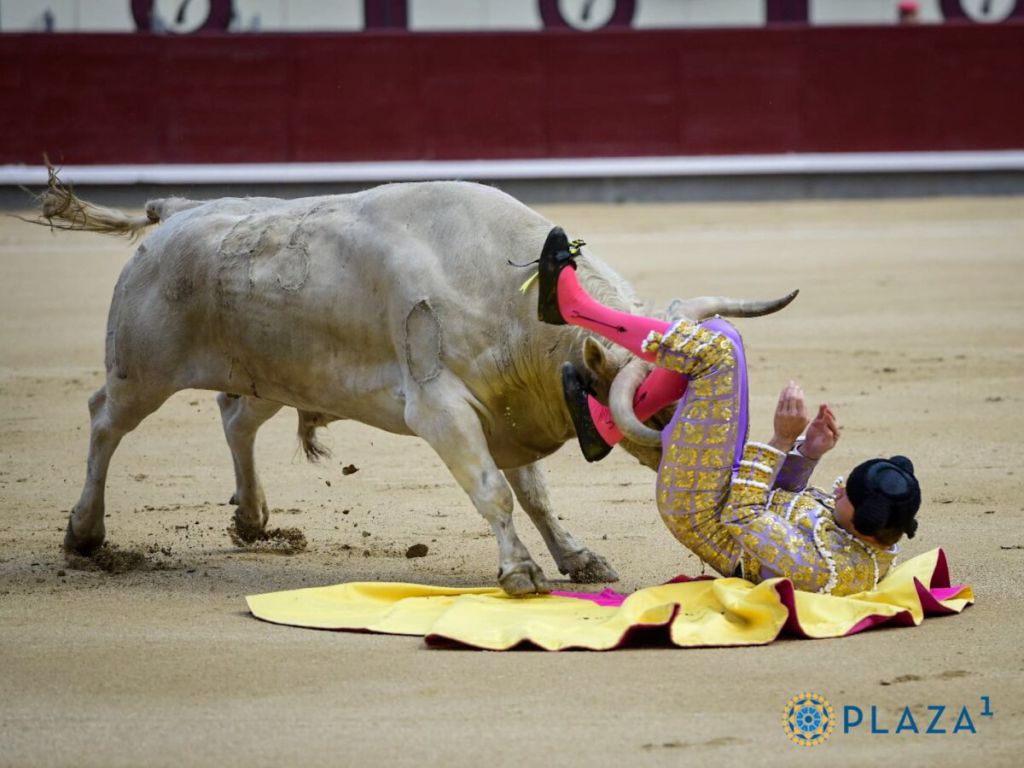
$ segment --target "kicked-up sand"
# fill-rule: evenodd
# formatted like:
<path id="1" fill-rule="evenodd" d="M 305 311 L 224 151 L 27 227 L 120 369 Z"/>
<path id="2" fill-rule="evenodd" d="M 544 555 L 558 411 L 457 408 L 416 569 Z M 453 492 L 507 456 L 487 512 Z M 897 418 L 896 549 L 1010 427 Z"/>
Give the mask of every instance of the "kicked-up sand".
<path id="1" fill-rule="evenodd" d="M 240 549 L 229 538 L 233 475 L 212 392 L 182 391 L 125 439 L 111 466 L 107 493 L 108 571 L 67 562 L 60 548 L 67 516 L 83 481 L 88 435 L 87 397 L 101 383 L 105 316 L 117 273 L 133 249 L 125 241 L 82 233 L 53 233 L 4 216 L 0 226 L 0 766 L 455 766 L 842 765 L 1017 766 L 1024 746 L 1024 487 L 1024 198 L 547 207 L 541 211 L 591 246 L 659 307 L 674 297 L 717 293 L 770 298 L 800 287 L 798 300 L 778 316 L 736 321 L 746 341 L 751 372 L 752 437 L 769 437 L 774 397 L 790 377 L 803 383 L 811 403 L 831 402 L 844 425 L 843 440 L 817 471 L 822 486 L 866 457 L 903 453 L 913 458 L 924 490 L 919 535 L 904 546 L 904 558 L 941 546 L 949 556 L 953 580 L 972 584 L 978 603 L 960 616 L 932 619 L 916 629 L 886 629 L 832 641 L 783 640 L 766 647 L 692 650 L 639 648 L 605 654 L 428 650 L 422 639 L 302 630 L 260 623 L 245 610 L 246 594 L 358 580 L 414 581 L 445 585 L 492 585 L 497 562 L 494 536 L 426 443 L 339 421 L 324 432 L 334 457 L 319 466 L 303 461 L 294 436 L 295 411 L 285 410 L 262 429 L 257 460 L 273 512 L 269 527 L 301 531 L 307 546 Z M 654 475 L 621 451 L 588 466 L 570 443 L 545 463 L 553 500 L 568 529 L 613 562 L 627 591 L 702 569 L 662 526 L 653 501 Z M 864 723 L 812 749 L 793 746 L 782 729 L 783 707 L 804 690 L 825 695 L 841 720 L 844 706 L 861 707 Z M 518 531 L 550 578 L 559 575 L 534 528 L 517 512 Z M 894 731 L 908 706 L 921 733 Z M 965 706 L 977 732 L 952 733 Z M 415 545 L 426 545 L 425 557 L 405 556 Z M 980 716 L 988 696 L 992 717 Z"/>

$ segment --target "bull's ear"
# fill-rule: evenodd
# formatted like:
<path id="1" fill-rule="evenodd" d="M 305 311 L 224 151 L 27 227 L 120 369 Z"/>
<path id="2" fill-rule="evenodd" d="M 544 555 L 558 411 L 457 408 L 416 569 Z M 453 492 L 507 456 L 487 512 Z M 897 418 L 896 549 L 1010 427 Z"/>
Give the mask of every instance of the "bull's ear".
<path id="1" fill-rule="evenodd" d="M 688 304 L 688 302 L 680 298 L 676 298 L 671 301 L 666 310 L 657 314 L 658 317 L 669 322 L 675 322 L 682 319 L 691 319 L 690 314 L 692 311 Z"/>
<path id="2" fill-rule="evenodd" d="M 601 403 L 607 404 L 610 387 L 612 381 L 617 373 L 619 367 L 601 344 L 589 336 L 584 343 L 583 356 L 583 361 L 590 375 L 588 383 Z"/>
<path id="3" fill-rule="evenodd" d="M 608 360 L 608 356 L 604 347 L 592 337 L 587 337 L 585 341 L 583 353 L 584 363 L 589 370 L 596 375 L 607 368 Z"/>

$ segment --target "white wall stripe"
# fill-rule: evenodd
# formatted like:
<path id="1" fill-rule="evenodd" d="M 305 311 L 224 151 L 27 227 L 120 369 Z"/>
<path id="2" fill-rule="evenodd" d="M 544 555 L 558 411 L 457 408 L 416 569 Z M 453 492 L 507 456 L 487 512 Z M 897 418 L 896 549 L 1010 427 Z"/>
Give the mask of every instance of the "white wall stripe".
<path id="1" fill-rule="evenodd" d="M 417 161 L 326 163 L 96 165 L 70 165 L 62 167 L 61 178 L 73 184 L 115 185 L 148 184 L 226 184 L 374 182 L 446 179 L 485 180 L 716 176 L 755 176 L 792 175 L 1024 171 L 1024 150 L 888 153 L 848 153 L 760 155 L 453 161 Z M 0 185 L 44 184 L 48 175 L 42 166 L 0 165 Z"/>

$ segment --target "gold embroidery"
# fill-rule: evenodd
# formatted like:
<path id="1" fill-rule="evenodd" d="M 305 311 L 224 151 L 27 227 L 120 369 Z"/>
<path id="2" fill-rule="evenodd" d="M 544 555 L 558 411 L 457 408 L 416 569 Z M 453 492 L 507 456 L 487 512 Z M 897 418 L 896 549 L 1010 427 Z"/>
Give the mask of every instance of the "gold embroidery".
<path id="1" fill-rule="evenodd" d="M 716 445 L 724 443 L 727 439 L 729 435 L 731 424 L 711 424 L 708 430 L 707 441 L 709 444 Z"/>
<path id="2" fill-rule="evenodd" d="M 732 405 L 730 400 L 715 400 L 713 404 L 711 417 L 716 420 L 725 421 L 730 421 L 732 418 Z"/>
<path id="3" fill-rule="evenodd" d="M 711 468 L 723 468 L 726 466 L 725 455 L 725 450 L 721 448 L 709 448 L 704 450 L 701 458 L 701 462 L 703 466 Z"/>
<path id="4" fill-rule="evenodd" d="M 698 424 L 684 423 L 685 442 L 691 445 L 700 445 L 704 440 L 704 426 Z"/>
<path id="5" fill-rule="evenodd" d="M 693 470 L 679 469 L 674 469 L 672 476 L 672 481 L 676 488 L 687 489 L 694 487 L 695 477 L 695 473 Z"/>
<path id="6" fill-rule="evenodd" d="M 715 394 L 721 395 L 733 393 L 733 372 L 727 372 L 715 377 Z"/>
<path id="7" fill-rule="evenodd" d="M 700 471 L 697 476 L 697 480 L 696 489 L 703 491 L 711 491 L 716 489 L 726 481 L 726 478 L 720 473 L 709 471 Z"/>
<path id="8" fill-rule="evenodd" d="M 708 418 L 710 409 L 710 403 L 707 401 L 697 401 L 688 407 L 687 412 L 687 418 L 702 420 L 706 420 Z"/>
<path id="9" fill-rule="evenodd" d="M 787 576 L 793 574 L 796 568 L 796 563 L 792 556 L 788 552 L 783 551 L 778 560 L 779 573 Z"/>
<path id="10" fill-rule="evenodd" d="M 756 551 L 758 544 L 758 538 L 752 532 L 745 532 L 740 536 L 742 545 L 748 552 Z"/>
<path id="11" fill-rule="evenodd" d="M 712 382 L 706 378 L 692 380 L 689 384 L 689 387 L 697 397 L 708 397 L 712 395 Z"/>
<path id="12" fill-rule="evenodd" d="M 760 561 L 748 555 L 744 554 L 743 559 L 743 570 L 745 578 L 754 583 L 758 583 L 762 580 L 762 570 Z"/>
<path id="13" fill-rule="evenodd" d="M 713 492 L 703 491 L 694 493 L 695 503 L 698 509 L 714 511 L 717 508 L 719 499 L 721 494 Z"/>
<path id="14" fill-rule="evenodd" d="M 682 465 L 692 467 L 697 465 L 698 453 L 697 449 L 690 447 L 683 447 L 678 449 L 678 463 Z"/>

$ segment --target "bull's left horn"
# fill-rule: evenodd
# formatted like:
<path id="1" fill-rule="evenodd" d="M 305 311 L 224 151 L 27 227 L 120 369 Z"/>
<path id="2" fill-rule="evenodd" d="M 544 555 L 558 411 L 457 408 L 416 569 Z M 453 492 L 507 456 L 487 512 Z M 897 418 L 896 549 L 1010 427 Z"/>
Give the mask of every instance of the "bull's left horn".
<path id="1" fill-rule="evenodd" d="M 670 313 L 675 317 L 684 317 L 691 320 L 698 321 L 717 314 L 728 317 L 754 317 L 774 313 L 784 308 L 794 300 L 800 291 L 796 290 L 780 298 L 768 300 L 753 300 L 724 297 L 703 296 L 685 300 L 676 300 L 670 306 Z"/>
<path id="2" fill-rule="evenodd" d="M 648 372 L 642 360 L 636 359 L 631 361 L 618 372 L 611 385 L 609 397 L 609 404 L 614 422 L 625 437 L 642 446 L 653 447 L 661 446 L 661 433 L 644 425 L 636 416 L 633 409 L 633 403 L 636 392 Z"/>

